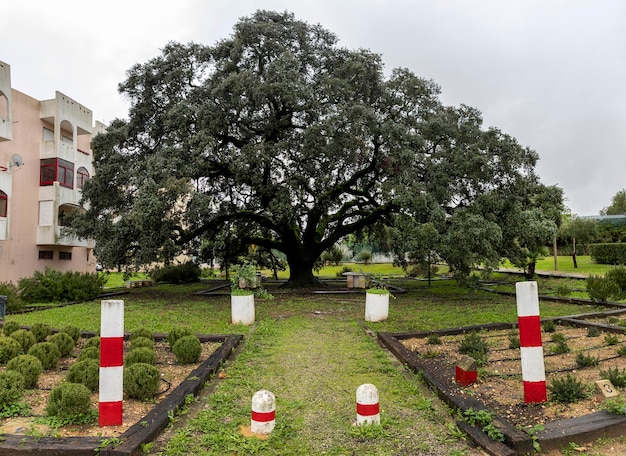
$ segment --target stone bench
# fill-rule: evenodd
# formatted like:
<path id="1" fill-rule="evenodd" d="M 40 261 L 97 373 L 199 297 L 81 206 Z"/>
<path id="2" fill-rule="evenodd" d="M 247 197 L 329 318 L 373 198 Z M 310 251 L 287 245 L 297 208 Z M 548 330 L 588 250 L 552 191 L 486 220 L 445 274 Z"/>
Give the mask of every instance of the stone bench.
<path id="1" fill-rule="evenodd" d="M 128 280 L 126 283 L 126 288 L 134 288 L 141 287 L 154 286 L 154 280 L 148 279 L 144 279 L 146 280 Z"/>

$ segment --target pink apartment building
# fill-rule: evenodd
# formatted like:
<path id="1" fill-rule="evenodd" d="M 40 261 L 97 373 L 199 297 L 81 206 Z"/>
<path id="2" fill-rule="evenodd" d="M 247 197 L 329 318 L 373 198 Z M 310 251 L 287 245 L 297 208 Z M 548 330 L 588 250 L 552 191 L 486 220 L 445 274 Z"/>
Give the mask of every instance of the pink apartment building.
<path id="1" fill-rule="evenodd" d="M 81 187 L 93 173 L 91 143 L 92 136 L 105 127 L 98 121 L 94 127 L 92 111 L 58 91 L 53 99 L 40 101 L 11 88 L 10 66 L 0 61 L 0 282 L 10 281 L 16 283 L 18 279 L 31 276 L 37 270 L 42 271 L 47 267 L 61 271 L 94 272 L 96 260 L 93 255 L 93 241 L 68 237 L 63 232 L 64 218 L 67 214 L 80 209 Z"/>

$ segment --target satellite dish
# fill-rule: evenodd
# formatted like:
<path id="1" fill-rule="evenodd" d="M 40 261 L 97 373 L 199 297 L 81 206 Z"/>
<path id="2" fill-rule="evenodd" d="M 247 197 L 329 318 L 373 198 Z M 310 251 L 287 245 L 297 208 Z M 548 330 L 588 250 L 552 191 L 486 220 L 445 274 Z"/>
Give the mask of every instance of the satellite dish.
<path id="1" fill-rule="evenodd" d="M 12 165 L 15 166 L 19 167 L 23 165 L 23 160 L 20 154 L 13 154 L 12 159 Z"/>

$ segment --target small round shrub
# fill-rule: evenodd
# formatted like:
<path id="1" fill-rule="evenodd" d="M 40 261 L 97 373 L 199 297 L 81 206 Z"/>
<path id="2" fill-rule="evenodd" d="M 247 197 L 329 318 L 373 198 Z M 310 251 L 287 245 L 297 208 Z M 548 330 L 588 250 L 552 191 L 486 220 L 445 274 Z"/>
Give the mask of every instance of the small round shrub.
<path id="1" fill-rule="evenodd" d="M 176 342 L 181 338 L 185 336 L 189 336 L 193 335 L 191 331 L 188 327 L 184 327 L 176 327 L 171 330 L 168 334 L 167 340 L 171 350 Z"/>
<path id="2" fill-rule="evenodd" d="M 131 350 L 133 350 L 137 348 L 148 348 L 152 350 L 154 349 L 154 341 L 151 339 L 144 337 L 138 337 L 131 340 L 130 343 Z"/>
<path id="3" fill-rule="evenodd" d="M 8 336 L 9 335 L 13 332 L 19 329 L 21 329 L 21 324 L 15 321 L 6 321 L 3 326 L 3 331 L 4 335 Z"/>
<path id="4" fill-rule="evenodd" d="M 4 364 L 21 353 L 22 349 L 22 345 L 17 341 L 10 337 L 4 336 L 0 336 L 0 363 Z"/>
<path id="5" fill-rule="evenodd" d="M 77 361 L 83 361 L 89 359 L 91 359 L 99 361 L 100 357 L 100 352 L 99 348 L 95 347 L 91 346 L 93 347 L 87 347 L 82 349 L 79 354 L 77 359 L 79 360 Z"/>
<path id="6" fill-rule="evenodd" d="M 59 332 L 54 334 L 48 338 L 48 342 L 54 343 L 59 349 L 62 358 L 63 357 L 69 355 L 72 351 L 75 346 L 75 342 L 73 338 L 68 334 L 63 332 Z"/>
<path id="7" fill-rule="evenodd" d="M 36 337 L 31 331 L 23 329 L 19 329 L 13 332 L 8 336 L 19 342 L 22 348 L 22 353 L 27 353 L 30 348 L 36 343 Z"/>
<path id="8" fill-rule="evenodd" d="M 94 347 L 98 349 L 100 348 L 100 338 L 99 336 L 95 336 L 95 337 L 88 338 L 84 345 L 84 348 Z"/>
<path id="9" fill-rule="evenodd" d="M 71 383 L 79 383 L 84 385 L 92 392 L 97 391 L 99 386 L 99 361 L 92 359 L 85 359 L 85 360 L 74 363 L 70 368 L 67 375 L 66 380 Z"/>
<path id="10" fill-rule="evenodd" d="M 140 348 L 133 349 L 126 355 L 125 360 L 125 365 L 129 366 L 136 363 L 144 363 L 154 365 L 156 364 L 156 352 L 152 349 L 145 347 L 138 347 Z"/>
<path id="11" fill-rule="evenodd" d="M 124 391 L 128 397 L 142 400 L 146 400 L 152 398 L 157 393 L 160 380 L 160 374 L 157 368 L 151 364 L 141 363 L 136 363 L 124 369 L 124 376 L 123 385 Z"/>
<path id="12" fill-rule="evenodd" d="M 566 377 L 554 379 L 548 387 L 550 391 L 550 399 L 556 402 L 568 404 L 577 402 L 591 395 L 591 388 L 569 373 L 567 373 Z"/>
<path id="13" fill-rule="evenodd" d="M 619 299 L 621 295 L 620 286 L 609 278 L 591 275 L 586 280 L 586 290 L 591 300 L 595 302 L 604 302 L 612 298 Z"/>
<path id="14" fill-rule="evenodd" d="M 459 353 L 467 355 L 473 358 L 479 366 L 484 366 L 488 358 L 488 345 L 485 339 L 480 336 L 477 332 L 472 332 L 465 335 L 458 348 Z"/>
<path id="15" fill-rule="evenodd" d="M 37 342 L 41 342 L 45 341 L 47 337 L 51 332 L 50 326 L 44 323 L 34 323 L 31 328 L 31 332 L 36 336 Z"/>
<path id="16" fill-rule="evenodd" d="M 132 341 L 134 339 L 140 337 L 145 337 L 152 340 L 154 339 L 153 334 L 149 329 L 145 328 L 141 327 L 143 328 L 138 328 L 131 331 L 129 339 Z"/>
<path id="17" fill-rule="evenodd" d="M 63 420 L 71 422 L 81 420 L 79 419 L 88 413 L 91 407 L 91 391 L 85 385 L 78 383 L 64 383 L 52 390 L 46 408 L 46 413 L 50 416 L 55 416 Z"/>
<path id="18" fill-rule="evenodd" d="M 7 370 L 0 373 L 0 409 L 4 408 L 9 405 L 17 403 L 21 401 L 23 397 L 24 387 L 25 382 L 22 374 L 13 370 Z"/>
<path id="19" fill-rule="evenodd" d="M 27 353 L 36 357 L 41 361 L 44 370 L 49 370 L 54 368 L 57 366 L 61 356 L 60 352 L 56 344 L 49 342 L 39 342 L 31 347 Z"/>
<path id="20" fill-rule="evenodd" d="M 184 336 L 178 340 L 172 349 L 178 363 L 183 364 L 188 364 L 197 362 L 200 357 L 202 349 L 199 339 L 195 336 Z"/>
<path id="21" fill-rule="evenodd" d="M 43 371 L 43 367 L 40 360 L 34 356 L 25 354 L 12 358 L 7 364 L 7 370 L 19 372 L 24 377 L 24 388 L 31 389 L 36 387 L 40 375 Z"/>
<path id="22" fill-rule="evenodd" d="M 78 342 L 79 338 L 81 337 L 81 333 L 80 329 L 74 326 L 68 325 L 60 329 L 60 333 L 61 332 L 68 334 L 73 339 L 75 343 Z"/>

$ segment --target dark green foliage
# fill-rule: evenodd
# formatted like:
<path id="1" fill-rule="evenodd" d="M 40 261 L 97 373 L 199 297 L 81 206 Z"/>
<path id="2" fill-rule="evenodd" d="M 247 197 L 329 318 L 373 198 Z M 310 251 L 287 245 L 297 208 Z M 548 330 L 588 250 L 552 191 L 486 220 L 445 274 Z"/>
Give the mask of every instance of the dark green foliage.
<path id="1" fill-rule="evenodd" d="M 519 336 L 517 332 L 516 332 L 509 334 L 508 338 L 509 342 L 509 348 L 512 349 L 516 349 L 520 348 L 520 341 Z"/>
<path id="2" fill-rule="evenodd" d="M 556 325 L 554 321 L 552 320 L 547 320 L 542 323 L 542 327 L 543 331 L 547 333 L 551 333 L 556 331 Z"/>
<path id="3" fill-rule="evenodd" d="M 569 373 L 568 372 L 565 378 L 555 378 L 548 387 L 550 391 L 550 400 L 561 403 L 574 403 L 588 397 L 591 393 L 591 389 Z"/>
<path id="4" fill-rule="evenodd" d="M 188 364 L 198 362 L 202 349 L 200 341 L 196 336 L 184 336 L 177 341 L 172 348 L 174 354 L 178 363 L 183 364 Z"/>
<path id="5" fill-rule="evenodd" d="M 61 356 L 60 352 L 56 344 L 49 342 L 39 342 L 31 347 L 27 353 L 38 358 L 41 362 L 44 370 L 49 370 L 54 368 L 57 366 Z"/>
<path id="6" fill-rule="evenodd" d="M 25 304 L 20 295 L 19 290 L 17 286 L 10 282 L 0 282 L 0 295 L 7 296 L 6 310 L 6 314 L 10 314 L 23 308 Z"/>
<path id="7" fill-rule="evenodd" d="M 582 368 L 585 367 L 593 367 L 598 365 L 599 363 L 599 359 L 600 358 L 589 355 L 584 354 L 583 352 L 579 352 L 576 356 L 576 360 L 577 366 Z"/>
<path id="8" fill-rule="evenodd" d="M 195 263 L 191 262 L 187 262 L 179 265 L 170 265 L 159 268 L 151 272 L 151 277 L 157 282 L 162 282 L 176 284 L 198 282 L 202 272 L 199 266 Z"/>
<path id="9" fill-rule="evenodd" d="M 555 345 L 550 349 L 550 353 L 557 354 L 562 354 L 569 353 L 570 349 L 566 341 L 564 340 L 560 340 L 555 343 Z"/>
<path id="10" fill-rule="evenodd" d="M 439 335 L 437 334 L 429 334 L 427 338 L 427 343 L 431 345 L 439 345 L 441 344 L 441 340 Z"/>
<path id="11" fill-rule="evenodd" d="M 617 350 L 618 355 L 622 356 L 626 356 L 626 345 L 620 346 Z"/>
<path id="12" fill-rule="evenodd" d="M 619 335 L 609 333 L 605 335 L 604 339 L 604 343 L 609 346 L 618 344 L 619 342 Z"/>
<path id="13" fill-rule="evenodd" d="M 619 285 L 612 280 L 604 277 L 591 275 L 586 280 L 586 290 L 591 300 L 596 301 L 605 302 L 611 299 L 619 299 L 621 295 L 621 291 Z"/>
<path id="14" fill-rule="evenodd" d="M 145 337 L 152 340 L 154 339 L 153 334 L 149 329 L 145 328 L 141 327 L 143 328 L 139 328 L 133 329 L 130 333 L 130 338 L 129 338 L 131 341 L 136 338 L 141 337 Z"/>
<path id="15" fill-rule="evenodd" d="M 559 332 L 555 332 L 557 333 L 552 334 L 551 341 L 556 343 L 565 342 L 566 342 L 566 338 L 564 334 Z"/>
<path id="16" fill-rule="evenodd" d="M 158 391 L 160 379 L 160 374 L 157 368 L 151 364 L 141 363 L 137 363 L 124 368 L 124 378 L 123 385 L 124 391 L 128 397 L 143 400 L 147 400 L 153 397 Z"/>
<path id="17" fill-rule="evenodd" d="M 461 354 L 465 354 L 473 358 L 480 367 L 486 363 L 487 359 L 488 346 L 486 341 L 476 332 L 472 332 L 465 335 L 459 346 L 459 351 Z"/>
<path id="18" fill-rule="evenodd" d="M 47 337 L 51 334 L 51 329 L 49 325 L 44 323 L 36 323 L 32 325 L 30 331 L 35 335 L 37 342 L 41 342 L 45 341 Z"/>
<path id="19" fill-rule="evenodd" d="M 462 415 L 465 421 L 472 426 L 479 428 L 489 436 L 492 440 L 504 442 L 505 438 L 504 434 L 497 428 L 493 422 L 493 414 L 486 410 L 480 410 L 476 411 L 472 408 L 468 408 L 467 410 L 463 411 Z"/>
<path id="20" fill-rule="evenodd" d="M 99 360 L 100 358 L 100 350 L 99 348 L 94 346 L 89 346 L 91 347 L 86 347 L 81 350 L 78 356 L 78 361 L 81 361 L 89 359 Z"/>
<path id="21" fill-rule="evenodd" d="M 10 405 L 22 401 L 24 389 L 25 382 L 22 374 L 14 370 L 7 370 L 0 373 L 0 410 Z"/>
<path id="22" fill-rule="evenodd" d="M 610 368 L 606 371 L 600 370 L 600 378 L 609 380 L 614 386 L 618 388 L 622 388 L 626 387 L 626 369 L 621 369 L 617 368 Z"/>
<path id="23" fill-rule="evenodd" d="M 37 342 L 35 335 L 31 331 L 23 329 L 18 330 L 13 332 L 8 336 L 19 342 L 22 348 L 22 353 L 27 353 L 30 348 Z"/>
<path id="24" fill-rule="evenodd" d="M 99 387 L 99 362 L 94 359 L 84 359 L 86 360 L 79 361 L 73 364 L 70 368 L 67 375 L 66 380 L 71 383 L 79 383 L 84 385 L 92 392 L 97 391 Z"/>
<path id="25" fill-rule="evenodd" d="M 144 347 L 138 347 L 140 348 L 133 349 L 125 356 L 125 360 L 124 362 L 126 366 L 129 366 L 136 363 L 144 363 L 153 365 L 156 364 L 156 352 L 152 349 Z"/>
<path id="26" fill-rule="evenodd" d="M 144 337 L 136 337 L 130 341 L 130 344 L 131 350 L 142 347 L 147 348 L 153 350 L 154 348 L 154 342 L 152 339 Z"/>
<path id="27" fill-rule="evenodd" d="M 22 348 L 21 343 L 10 337 L 4 336 L 0 336 L 0 364 L 4 364 L 21 353 Z"/>
<path id="28" fill-rule="evenodd" d="M 176 342 L 181 338 L 185 336 L 189 336 L 193 335 L 192 331 L 187 327 L 178 326 L 173 328 L 168 334 L 167 340 L 171 350 Z"/>
<path id="29" fill-rule="evenodd" d="M 40 375 L 43 371 L 43 367 L 39 359 L 32 355 L 24 354 L 25 355 L 20 355 L 10 360 L 7 364 L 7 371 L 15 371 L 20 373 L 24 379 L 24 387 L 29 389 L 36 387 Z"/>
<path id="30" fill-rule="evenodd" d="M 61 357 L 68 356 L 72 351 L 75 346 L 75 342 L 73 338 L 68 334 L 64 332 L 59 332 L 54 334 L 48 338 L 48 342 L 54 343 L 58 347 Z"/>
<path id="31" fill-rule="evenodd" d="M 91 391 L 85 385 L 78 383 L 64 383 L 53 389 L 50 395 L 48 403 L 46 407 L 46 413 L 50 416 L 55 416 L 62 420 L 70 422 L 74 421 L 78 421 L 82 418 L 90 411 L 91 405 Z"/>
<path id="32" fill-rule="evenodd" d="M 626 243 L 600 243 L 596 244 L 590 244 L 590 256 L 593 261 L 599 264 L 622 265 L 626 264 Z"/>
<path id="33" fill-rule="evenodd" d="M 9 335 L 13 332 L 19 329 L 21 329 L 21 325 L 18 322 L 10 320 L 11 321 L 5 321 L 4 325 L 3 326 L 3 331 L 4 335 Z"/>
<path id="34" fill-rule="evenodd" d="M 590 326 L 589 328 L 588 326 L 587 337 L 597 337 L 599 336 L 601 332 L 600 331 L 597 327 Z"/>
<path id="35" fill-rule="evenodd" d="M 87 339 L 84 345 L 84 348 L 94 347 L 99 349 L 100 347 L 100 337 L 98 336 L 94 336 L 96 337 L 91 337 Z"/>
<path id="36" fill-rule="evenodd" d="M 58 302 L 81 301 L 95 298 L 101 293 L 102 289 L 106 282 L 106 276 L 103 275 L 73 272 L 61 272 L 46 268 L 45 272 L 36 271 L 32 277 L 20 279 L 18 285 L 22 299 L 27 303 L 48 302 Z"/>
<path id="37" fill-rule="evenodd" d="M 67 325 L 60 329 L 60 332 L 63 332 L 68 334 L 73 339 L 75 343 L 80 339 L 81 335 L 81 330 L 75 326 Z"/>

